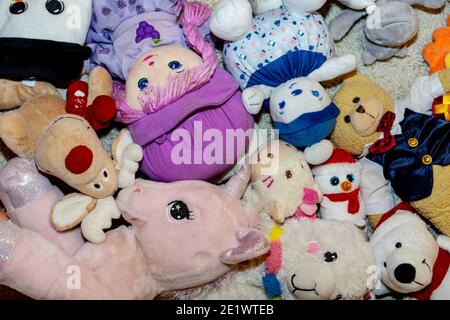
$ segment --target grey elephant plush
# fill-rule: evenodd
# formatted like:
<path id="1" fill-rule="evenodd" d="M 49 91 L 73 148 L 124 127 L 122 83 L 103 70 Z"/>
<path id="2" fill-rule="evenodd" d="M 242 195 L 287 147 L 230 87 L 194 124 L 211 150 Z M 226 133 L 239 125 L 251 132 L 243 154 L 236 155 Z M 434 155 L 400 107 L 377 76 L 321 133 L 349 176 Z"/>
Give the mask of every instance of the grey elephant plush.
<path id="1" fill-rule="evenodd" d="M 367 66 L 379 61 L 387 60 L 395 56 L 404 58 L 407 54 L 407 45 L 416 35 L 419 29 L 418 20 L 415 10 L 412 6 L 419 5 L 425 8 L 434 9 L 439 9 L 445 4 L 445 0 L 378 0 L 376 4 L 360 11 L 351 9 L 346 9 L 339 15 L 331 20 L 329 25 L 329 29 L 335 41 L 341 41 L 359 19 L 366 18 L 366 23 L 364 29 L 365 34 L 363 46 L 364 46 L 363 61 Z"/>

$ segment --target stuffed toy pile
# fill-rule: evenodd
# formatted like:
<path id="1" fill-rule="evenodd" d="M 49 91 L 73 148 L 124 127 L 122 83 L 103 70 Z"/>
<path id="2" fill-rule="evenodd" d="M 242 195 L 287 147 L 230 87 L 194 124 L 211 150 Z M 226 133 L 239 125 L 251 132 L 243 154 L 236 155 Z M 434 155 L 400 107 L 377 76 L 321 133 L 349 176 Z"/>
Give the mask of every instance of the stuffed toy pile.
<path id="1" fill-rule="evenodd" d="M 328 21 L 325 0 L 138 0 L 128 1 L 106 0 L 5 0 L 0 3 L 0 139 L 11 155 L 0 171 L 0 283 L 34 299 L 137 299 L 358 300 L 393 298 L 427 300 L 450 300 L 450 67 L 450 20 L 435 32 L 420 24 L 415 5 L 430 9 L 430 15 L 445 9 L 444 0 L 339 0 L 340 12 Z M 418 74 L 407 95 L 397 100 L 372 75 L 358 71 L 360 57 L 348 51 L 336 53 L 335 42 L 344 38 L 359 20 L 364 20 L 362 64 L 376 66 L 404 58 L 419 33 L 429 31 L 429 43 L 423 47 L 423 59 L 430 66 L 429 74 Z M 396 76 L 402 82 L 401 68 Z"/>

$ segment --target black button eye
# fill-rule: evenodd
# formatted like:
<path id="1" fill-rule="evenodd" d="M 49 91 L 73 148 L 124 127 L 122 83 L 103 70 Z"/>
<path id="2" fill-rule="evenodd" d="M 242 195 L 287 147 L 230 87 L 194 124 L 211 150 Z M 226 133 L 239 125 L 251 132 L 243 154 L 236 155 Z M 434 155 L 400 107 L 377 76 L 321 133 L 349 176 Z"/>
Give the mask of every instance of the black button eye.
<path id="1" fill-rule="evenodd" d="M 333 299 L 336 300 L 342 300 L 342 295 L 338 294 L 340 295 L 338 295 Z"/>
<path id="2" fill-rule="evenodd" d="M 64 10 L 65 9 L 64 2 L 60 0 L 47 0 L 46 4 L 46 8 L 49 13 L 56 15 L 61 14 Z"/>
<path id="3" fill-rule="evenodd" d="M 17 1 L 10 5 L 10 6 L 9 10 L 11 14 L 18 15 L 23 13 L 27 10 L 28 6 L 26 2 L 22 1 Z"/>
<path id="4" fill-rule="evenodd" d="M 402 243 L 399 242 L 395 244 L 396 249 L 397 248 L 401 248 L 402 247 Z"/>
<path id="5" fill-rule="evenodd" d="M 340 181 L 338 177 L 332 177 L 330 180 L 331 185 L 336 186 L 338 185 Z"/>
<path id="6" fill-rule="evenodd" d="M 101 189 L 101 185 L 97 183 L 95 183 L 94 186 L 94 188 L 99 189 Z"/>
<path id="7" fill-rule="evenodd" d="M 267 154 L 267 156 L 268 158 L 273 159 L 274 157 L 275 156 L 271 153 Z"/>
<path id="8" fill-rule="evenodd" d="M 172 218 L 177 221 L 188 220 L 192 220 L 191 212 L 186 204 L 182 201 L 174 201 L 169 204 L 168 209 L 169 207 L 169 213 Z"/>
<path id="9" fill-rule="evenodd" d="M 335 261 L 336 259 L 337 261 L 338 256 L 336 252 L 327 252 L 324 254 L 325 262 L 326 262 L 330 263 Z"/>
<path id="10" fill-rule="evenodd" d="M 355 178 L 353 174 L 349 174 L 348 176 L 347 174 L 347 180 L 352 183 L 354 182 Z"/>
<path id="11" fill-rule="evenodd" d="M 360 97 L 356 97 L 353 99 L 353 103 L 355 103 L 355 104 L 360 102 L 361 98 L 360 100 Z"/>
<path id="12" fill-rule="evenodd" d="M 348 115 L 344 117 L 344 121 L 347 123 L 351 123 L 351 119 L 349 115 Z"/>

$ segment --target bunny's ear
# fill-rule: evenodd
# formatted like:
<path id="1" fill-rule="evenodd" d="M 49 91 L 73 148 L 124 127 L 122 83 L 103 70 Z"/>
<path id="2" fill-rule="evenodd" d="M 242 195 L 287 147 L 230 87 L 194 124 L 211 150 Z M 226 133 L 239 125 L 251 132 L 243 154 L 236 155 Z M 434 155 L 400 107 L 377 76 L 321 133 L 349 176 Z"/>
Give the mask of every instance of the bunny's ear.
<path id="1" fill-rule="evenodd" d="M 355 55 L 351 54 L 347 54 L 342 56 L 328 59 L 322 66 L 311 73 L 308 77 L 320 82 L 334 79 L 340 76 L 351 72 L 355 70 L 357 66 L 357 59 Z"/>
<path id="2" fill-rule="evenodd" d="M 412 6 L 415 5 L 419 5 L 429 9 L 439 9 L 443 7 L 446 1 L 447 0 L 396 0 L 407 4 L 408 4 Z"/>
<path id="3" fill-rule="evenodd" d="M 329 25 L 329 29 L 333 37 L 334 41 L 338 41 L 342 40 L 344 36 L 348 33 L 356 22 L 366 15 L 366 11 L 358 11 L 347 9 L 337 16 L 330 21 Z"/>

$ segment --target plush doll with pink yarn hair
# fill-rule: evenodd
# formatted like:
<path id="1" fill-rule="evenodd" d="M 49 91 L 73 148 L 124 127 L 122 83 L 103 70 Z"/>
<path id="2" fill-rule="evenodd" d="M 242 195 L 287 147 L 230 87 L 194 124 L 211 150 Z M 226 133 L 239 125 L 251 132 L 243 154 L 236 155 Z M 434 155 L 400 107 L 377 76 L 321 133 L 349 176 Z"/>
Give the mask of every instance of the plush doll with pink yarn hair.
<path id="1" fill-rule="evenodd" d="M 232 168 L 239 158 L 245 154 L 249 139 L 245 139 L 245 143 L 230 148 L 225 142 L 226 131 L 241 129 L 245 131 L 252 128 L 254 123 L 252 116 L 248 114 L 243 105 L 238 83 L 225 71 L 217 67 L 217 58 L 214 48 L 205 41 L 200 34 L 199 27 L 209 18 L 211 11 L 208 5 L 184 1 L 181 22 L 186 39 L 198 54 L 179 45 L 170 45 L 154 47 L 140 56 L 129 71 L 126 86 L 115 83 L 114 94 L 118 109 L 118 119 L 127 125 L 134 141 L 144 149 L 144 159 L 140 169 L 153 180 L 166 182 L 182 180 L 207 180 L 220 175 Z M 223 158 L 210 161 L 203 156 L 210 143 L 203 139 L 209 132 L 220 135 L 219 144 L 215 151 L 215 155 L 222 154 Z M 231 157 L 227 152 L 233 151 Z"/>

